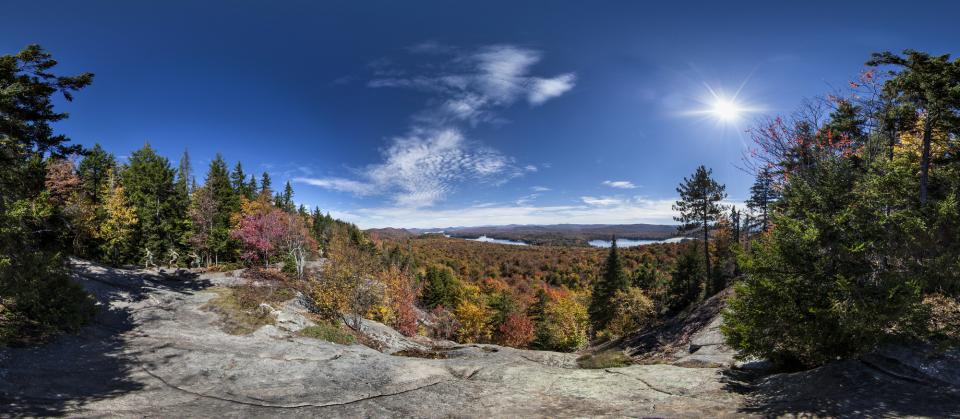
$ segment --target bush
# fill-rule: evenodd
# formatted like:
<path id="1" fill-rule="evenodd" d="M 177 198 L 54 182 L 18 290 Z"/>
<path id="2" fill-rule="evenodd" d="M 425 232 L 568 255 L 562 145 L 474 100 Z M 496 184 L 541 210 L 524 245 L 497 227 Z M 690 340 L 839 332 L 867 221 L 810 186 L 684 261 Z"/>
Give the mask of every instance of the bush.
<path id="1" fill-rule="evenodd" d="M 500 341 L 503 345 L 518 348 L 526 348 L 533 340 L 535 336 L 535 330 L 533 322 L 525 315 L 521 313 L 514 313 L 506 317 L 508 318 L 498 327 Z"/>
<path id="2" fill-rule="evenodd" d="M 747 276 L 735 287 L 735 295 L 724 314 L 722 330 L 729 344 L 740 351 L 740 355 L 763 357 L 781 365 L 812 367 L 840 358 L 854 357 L 897 335 L 912 335 L 925 320 L 919 302 L 919 284 L 907 278 L 890 273 L 872 272 L 869 259 L 858 260 L 857 255 L 835 251 L 825 253 L 818 239 L 823 231 L 805 226 L 797 221 L 779 218 L 776 229 L 771 235 L 754 245 L 754 253 L 743 258 L 741 262 Z"/>
<path id="3" fill-rule="evenodd" d="M 589 318 L 585 307 L 570 297 L 548 302 L 545 306 L 541 322 L 538 329 L 537 338 L 539 345 L 545 349 L 570 352 L 579 349 L 587 344 L 587 334 Z"/>
<path id="4" fill-rule="evenodd" d="M 91 296 L 86 293 L 80 285 L 71 280 L 58 257 L 40 253 L 23 253 L 8 259 L 0 258 L 0 345 L 16 344 L 43 341 L 57 334 L 67 332 L 76 332 L 96 314 L 95 302 Z"/>
<path id="5" fill-rule="evenodd" d="M 623 336 L 649 324 L 655 317 L 655 309 L 653 301 L 640 289 L 636 287 L 630 287 L 625 291 L 621 290 L 616 292 L 611 303 L 613 307 L 613 317 L 604 331 L 608 336 Z"/>

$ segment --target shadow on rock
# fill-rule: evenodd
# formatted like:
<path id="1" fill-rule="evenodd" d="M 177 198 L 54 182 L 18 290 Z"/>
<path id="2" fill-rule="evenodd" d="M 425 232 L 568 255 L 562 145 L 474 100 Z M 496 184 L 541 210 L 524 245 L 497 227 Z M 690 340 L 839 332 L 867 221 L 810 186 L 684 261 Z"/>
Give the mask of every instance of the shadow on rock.
<path id="1" fill-rule="evenodd" d="M 763 376 L 747 371 L 731 371 L 725 378 L 727 390 L 747 394 L 747 403 L 741 412 L 771 417 L 805 414 L 814 416 L 843 417 L 955 417 L 960 410 L 960 350 L 936 352 L 923 348 L 896 347 L 882 350 L 855 360 L 838 361 L 812 370 Z"/>
<path id="2" fill-rule="evenodd" d="M 130 376 L 142 370 L 134 354 L 127 350 L 125 343 L 128 338 L 138 333 L 133 309 L 130 304 L 146 299 L 148 291 L 161 289 L 177 293 L 192 293 L 210 286 L 209 281 L 197 281 L 197 274 L 164 275 L 150 272 L 118 270 L 81 261 L 73 261 L 76 278 L 97 300 L 99 311 L 92 323 L 76 334 L 61 336 L 46 344 L 30 347 L 0 348 L 0 416 L 51 416 L 63 414 L 67 411 L 82 412 L 85 404 L 141 389 L 144 385 Z"/>

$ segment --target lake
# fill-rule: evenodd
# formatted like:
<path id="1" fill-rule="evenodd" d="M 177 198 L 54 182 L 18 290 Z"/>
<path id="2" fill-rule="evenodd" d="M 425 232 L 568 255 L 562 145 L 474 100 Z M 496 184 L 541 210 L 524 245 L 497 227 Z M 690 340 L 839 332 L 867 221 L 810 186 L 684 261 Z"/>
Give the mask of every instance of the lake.
<path id="1" fill-rule="evenodd" d="M 529 244 L 522 242 L 509 240 L 497 239 L 488 237 L 484 235 L 477 238 L 469 238 L 465 240 L 484 242 L 501 244 L 514 245 L 526 246 Z"/>
<path id="2" fill-rule="evenodd" d="M 672 238 L 661 240 L 642 240 L 618 239 L 617 242 L 618 247 L 630 247 L 654 244 L 671 243 L 676 243 L 686 239 L 681 237 Z M 592 240 L 587 243 L 594 247 L 608 248 L 612 245 L 610 240 Z"/>

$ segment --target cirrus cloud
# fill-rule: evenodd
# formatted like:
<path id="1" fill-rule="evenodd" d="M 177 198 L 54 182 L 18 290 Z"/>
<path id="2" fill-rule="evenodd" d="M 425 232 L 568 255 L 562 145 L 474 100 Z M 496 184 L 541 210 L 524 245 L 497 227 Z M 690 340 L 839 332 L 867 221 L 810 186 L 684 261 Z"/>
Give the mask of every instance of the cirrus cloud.
<path id="1" fill-rule="evenodd" d="M 618 181 L 604 180 L 602 184 L 610 187 L 622 189 L 634 189 L 638 187 L 630 181 Z"/>
<path id="2" fill-rule="evenodd" d="M 429 95 L 428 106 L 412 115 L 413 124 L 406 135 L 391 138 L 389 145 L 381 152 L 383 160 L 359 170 L 356 179 L 340 177 L 298 177 L 295 181 L 361 196 L 386 195 L 397 207 L 414 208 L 430 207 L 443 200 L 465 182 L 499 185 L 519 176 L 538 171 L 535 165 L 517 165 L 514 159 L 476 141 L 467 140 L 465 133 L 466 126 L 502 121 L 497 112 L 525 98 L 532 107 L 562 95 L 574 87 L 576 78 L 572 72 L 549 77 L 531 75 L 531 68 L 543 58 L 540 51 L 509 45 L 495 45 L 469 50 L 442 45 L 435 42 L 425 42 L 409 48 L 408 52 L 424 59 L 423 65 L 410 69 L 397 67 L 387 58 L 371 63 L 376 76 L 366 84 L 371 88 L 388 88 L 411 89 Z"/>

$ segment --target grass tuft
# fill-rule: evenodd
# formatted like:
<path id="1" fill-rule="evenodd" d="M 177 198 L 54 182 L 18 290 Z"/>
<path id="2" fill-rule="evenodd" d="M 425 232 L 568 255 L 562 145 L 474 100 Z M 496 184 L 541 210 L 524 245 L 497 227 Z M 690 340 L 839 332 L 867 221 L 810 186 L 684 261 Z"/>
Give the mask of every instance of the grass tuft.
<path id="1" fill-rule="evenodd" d="M 626 355 L 621 351 L 613 350 L 608 350 L 596 353 L 583 355 L 577 359 L 577 363 L 580 368 L 589 369 L 598 369 L 624 367 L 633 363 L 631 358 Z"/>

